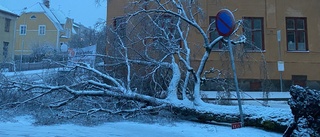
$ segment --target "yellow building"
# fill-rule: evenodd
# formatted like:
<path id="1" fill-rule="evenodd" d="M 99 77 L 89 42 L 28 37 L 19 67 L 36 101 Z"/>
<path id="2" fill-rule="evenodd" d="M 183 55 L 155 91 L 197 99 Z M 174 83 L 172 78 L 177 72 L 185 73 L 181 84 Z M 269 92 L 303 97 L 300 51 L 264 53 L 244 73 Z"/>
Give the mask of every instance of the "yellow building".
<path id="1" fill-rule="evenodd" d="M 68 42 L 71 38 L 74 25 L 73 24 L 73 20 L 65 16 L 61 11 L 57 10 L 50 9 L 50 3 L 37 3 L 23 11 L 20 17 L 17 21 L 16 30 L 16 44 L 14 52 L 16 60 L 20 60 L 25 57 L 40 49 L 47 54 L 53 54 L 61 52 L 61 45 Z"/>
<path id="2" fill-rule="evenodd" d="M 17 15 L 8 9 L 0 5 L 0 63 L 12 63 L 12 62 L 14 58 L 14 49 L 15 31 L 15 26 L 18 15 Z M 1 66 L 0 69 L 2 68 Z"/>
<path id="3" fill-rule="evenodd" d="M 204 12 L 204 19 L 196 18 L 198 22 L 204 30 L 207 30 L 210 23 L 215 20 L 215 17 L 220 10 L 226 8 L 232 10 L 236 20 L 243 20 L 242 28 L 240 30 L 247 38 L 246 44 L 238 45 L 242 51 L 236 53 L 243 59 L 237 59 L 236 63 L 238 75 L 242 89 L 255 90 L 261 90 L 264 79 L 269 79 L 271 90 L 280 90 L 280 76 L 283 80 L 284 89 L 288 89 L 291 84 L 298 84 L 302 86 L 308 86 L 312 88 L 320 89 L 320 59 L 320 13 L 320 1 L 318 0 L 225 0 L 195 0 L 202 8 Z M 118 19 L 117 17 L 122 16 L 128 11 L 126 6 L 132 1 L 127 0 L 119 0 L 115 1 L 109 1 L 107 7 L 107 21 L 110 26 Z M 227 60 L 224 55 L 226 50 L 222 44 L 217 44 L 211 54 L 207 64 L 206 68 L 214 67 L 223 70 L 230 68 L 230 62 L 226 62 Z M 191 47 L 192 57 L 191 61 L 195 64 L 199 64 L 202 55 L 198 47 Z M 197 43 L 202 43 L 202 37 L 195 31 L 189 39 L 190 42 Z M 284 70 L 281 75 L 278 69 L 278 60 L 284 61 Z M 209 33 L 210 41 L 218 35 L 214 33 Z M 150 9 L 153 7 L 148 7 L 144 9 Z M 278 41 L 279 36 L 282 38 Z"/>

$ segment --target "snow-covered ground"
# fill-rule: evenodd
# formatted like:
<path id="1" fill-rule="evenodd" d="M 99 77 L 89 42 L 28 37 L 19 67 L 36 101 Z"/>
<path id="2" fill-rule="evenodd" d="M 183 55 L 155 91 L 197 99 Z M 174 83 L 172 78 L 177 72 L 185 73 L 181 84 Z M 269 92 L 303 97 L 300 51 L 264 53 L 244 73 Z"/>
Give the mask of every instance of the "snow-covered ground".
<path id="1" fill-rule="evenodd" d="M 21 117 L 16 117 L 14 121 L 10 122 L 0 122 L 0 137 L 280 137 L 283 135 L 276 133 L 268 132 L 263 130 L 247 127 L 236 129 L 231 129 L 231 127 L 195 123 L 191 122 L 179 122 L 159 124 L 151 124 L 131 122 L 122 122 L 106 123 L 101 125 L 89 127 L 81 126 L 77 125 L 67 124 L 47 126 L 37 126 L 33 125 L 34 119 L 30 116 L 19 116 Z"/>
<path id="2" fill-rule="evenodd" d="M 23 75 L 47 75 L 51 73 L 58 72 L 56 71 L 64 70 L 64 68 L 53 68 L 49 69 L 35 70 L 20 71 L 14 72 L 4 72 L 0 73 L 7 77 L 13 77 Z"/>

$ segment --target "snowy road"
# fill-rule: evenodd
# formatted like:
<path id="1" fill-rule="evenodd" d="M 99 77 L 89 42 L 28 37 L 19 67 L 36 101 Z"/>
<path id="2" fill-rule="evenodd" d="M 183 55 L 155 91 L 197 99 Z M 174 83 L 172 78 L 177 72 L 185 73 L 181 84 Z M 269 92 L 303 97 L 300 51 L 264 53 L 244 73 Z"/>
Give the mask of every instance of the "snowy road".
<path id="1" fill-rule="evenodd" d="M 182 122 L 170 124 L 146 124 L 131 122 L 122 122 L 108 123 L 101 125 L 92 127 L 88 127 L 69 124 L 58 125 L 48 126 L 35 126 L 31 124 L 35 121 L 29 116 L 24 116 L 20 117 L 17 117 L 14 122 L 0 122 L 0 137 L 214 137 L 277 137 L 281 137 L 282 135 L 248 127 L 237 129 L 232 130 L 231 127 L 218 126 L 214 125 L 201 124 L 189 122 Z"/>

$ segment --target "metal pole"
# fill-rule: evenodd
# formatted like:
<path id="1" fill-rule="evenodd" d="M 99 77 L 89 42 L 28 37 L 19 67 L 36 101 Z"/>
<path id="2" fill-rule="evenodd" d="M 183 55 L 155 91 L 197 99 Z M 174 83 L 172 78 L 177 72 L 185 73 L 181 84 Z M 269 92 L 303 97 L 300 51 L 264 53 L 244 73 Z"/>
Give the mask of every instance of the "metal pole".
<path id="1" fill-rule="evenodd" d="M 282 75 L 282 71 L 280 71 L 280 84 L 281 92 L 283 92 L 283 81 L 282 78 L 283 80 Z"/>
<path id="2" fill-rule="evenodd" d="M 234 78 L 234 80 L 236 88 L 237 98 L 239 107 L 240 115 L 241 122 L 241 126 L 244 126 L 244 121 L 242 107 L 240 96 L 238 82 L 237 77 L 235 64 L 234 62 L 233 49 L 231 44 L 230 37 L 228 37 L 228 45 L 230 53 L 231 62 Z"/>
<path id="3" fill-rule="evenodd" d="M 282 61 L 281 46 L 281 42 L 280 44 L 281 40 L 281 32 L 279 29 L 277 32 L 278 46 L 279 61 Z M 282 78 L 283 80 L 282 75 L 282 71 L 278 71 L 280 72 L 280 89 L 282 93 L 283 91 L 283 81 Z"/>

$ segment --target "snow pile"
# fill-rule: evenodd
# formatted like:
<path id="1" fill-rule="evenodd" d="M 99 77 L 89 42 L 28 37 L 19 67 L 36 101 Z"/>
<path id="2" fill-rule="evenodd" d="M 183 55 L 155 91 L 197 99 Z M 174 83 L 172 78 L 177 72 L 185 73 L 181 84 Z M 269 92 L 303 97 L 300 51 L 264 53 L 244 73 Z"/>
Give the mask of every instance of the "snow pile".
<path id="1" fill-rule="evenodd" d="M 286 137 L 293 136 L 305 137 L 316 136 L 320 136 L 320 117 L 318 117 L 320 114 L 320 91 L 318 91 L 306 88 L 306 89 L 299 86 L 292 86 L 290 90 L 291 98 L 288 103 L 290 106 L 292 113 L 294 116 L 294 121 L 287 130 L 284 136 Z"/>

